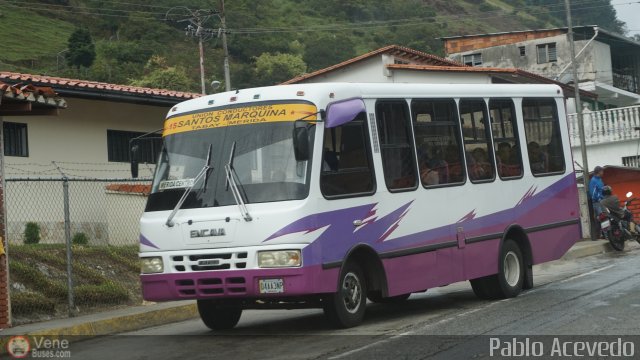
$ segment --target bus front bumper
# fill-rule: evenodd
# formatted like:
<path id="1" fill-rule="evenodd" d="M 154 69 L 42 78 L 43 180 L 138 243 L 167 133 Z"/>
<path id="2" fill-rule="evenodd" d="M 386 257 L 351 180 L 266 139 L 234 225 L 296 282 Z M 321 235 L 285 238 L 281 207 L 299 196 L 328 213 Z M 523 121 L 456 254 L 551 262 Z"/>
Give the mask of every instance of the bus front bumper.
<path id="1" fill-rule="evenodd" d="M 251 298 L 290 297 L 335 292 L 337 287 L 339 268 L 324 269 L 320 265 L 296 268 L 232 270 L 224 271 L 210 271 L 175 273 L 145 274 L 140 276 L 144 300 L 151 301 L 164 301 L 194 299 L 229 298 Z"/>

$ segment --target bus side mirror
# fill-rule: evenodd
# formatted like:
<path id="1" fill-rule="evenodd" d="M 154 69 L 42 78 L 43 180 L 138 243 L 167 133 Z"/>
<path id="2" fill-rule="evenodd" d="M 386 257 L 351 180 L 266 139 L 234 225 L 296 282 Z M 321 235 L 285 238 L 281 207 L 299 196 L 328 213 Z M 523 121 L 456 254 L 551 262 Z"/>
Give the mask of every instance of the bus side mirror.
<path id="1" fill-rule="evenodd" d="M 296 161 L 305 161 L 309 159 L 310 155 L 309 130 L 308 132 L 307 122 L 303 121 L 296 121 L 293 131 L 293 140 L 294 154 Z"/>
<path id="2" fill-rule="evenodd" d="M 138 153 L 139 147 L 137 143 L 138 142 L 131 141 L 130 144 L 130 150 L 131 170 L 131 174 L 132 178 L 137 178 L 139 174 L 139 166 Z"/>

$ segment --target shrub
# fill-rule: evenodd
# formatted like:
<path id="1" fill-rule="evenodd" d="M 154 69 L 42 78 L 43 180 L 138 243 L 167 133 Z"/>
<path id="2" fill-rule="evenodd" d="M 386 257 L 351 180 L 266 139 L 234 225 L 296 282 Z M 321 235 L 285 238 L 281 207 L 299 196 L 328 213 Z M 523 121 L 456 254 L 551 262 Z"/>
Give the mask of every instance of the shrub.
<path id="1" fill-rule="evenodd" d="M 12 315 L 30 315 L 35 313 L 52 314 L 55 310 L 55 301 L 52 299 L 38 293 L 26 292 L 20 292 L 11 294 L 11 309 Z"/>
<path id="2" fill-rule="evenodd" d="M 33 222 L 27 222 L 25 226 L 24 235 L 24 243 L 27 244 L 35 244 L 39 243 L 40 239 L 40 227 L 37 223 Z"/>
<path id="3" fill-rule="evenodd" d="M 72 239 L 72 243 L 76 245 L 87 245 L 89 241 L 88 237 L 85 233 L 81 232 L 77 233 L 75 233 Z"/>

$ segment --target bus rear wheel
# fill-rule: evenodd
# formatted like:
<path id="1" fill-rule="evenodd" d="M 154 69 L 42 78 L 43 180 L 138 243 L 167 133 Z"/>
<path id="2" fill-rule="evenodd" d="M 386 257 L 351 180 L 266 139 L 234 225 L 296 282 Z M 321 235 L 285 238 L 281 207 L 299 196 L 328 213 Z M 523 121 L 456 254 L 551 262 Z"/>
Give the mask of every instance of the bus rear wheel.
<path id="1" fill-rule="evenodd" d="M 525 268 L 522 253 L 519 247 L 515 241 L 508 239 L 504 241 L 499 258 L 499 270 L 497 274 L 471 280 L 471 285 L 474 292 L 479 298 L 486 299 L 492 299 L 509 298 L 517 296 L 522 290 L 525 277 Z"/>
<path id="2" fill-rule="evenodd" d="M 242 313 L 242 309 L 238 307 L 222 306 L 214 300 L 197 300 L 197 306 L 200 317 L 204 324 L 211 330 L 226 330 L 234 328 L 238 323 Z"/>
<path id="3" fill-rule="evenodd" d="M 363 320 L 366 307 L 366 282 L 361 269 L 356 263 L 348 262 L 341 271 L 339 287 L 337 292 L 327 296 L 323 310 L 329 321 L 335 326 L 341 328 L 347 328 L 359 325 Z"/>

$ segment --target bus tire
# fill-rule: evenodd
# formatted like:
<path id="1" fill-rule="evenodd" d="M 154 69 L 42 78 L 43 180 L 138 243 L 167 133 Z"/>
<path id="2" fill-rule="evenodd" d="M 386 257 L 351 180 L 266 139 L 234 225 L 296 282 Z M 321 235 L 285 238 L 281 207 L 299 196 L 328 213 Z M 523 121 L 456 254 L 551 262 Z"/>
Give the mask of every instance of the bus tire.
<path id="1" fill-rule="evenodd" d="M 474 292 L 479 298 L 486 299 L 494 299 L 511 298 L 516 296 L 522 291 L 525 278 L 525 267 L 521 250 L 515 241 L 506 238 L 502 246 L 498 264 L 499 270 L 497 274 L 471 280 L 471 284 Z"/>
<path id="2" fill-rule="evenodd" d="M 214 300 L 197 300 L 197 306 L 200 317 L 204 324 L 211 330 L 226 330 L 234 328 L 238 323 L 242 313 L 242 308 L 238 307 L 221 306 Z"/>
<path id="3" fill-rule="evenodd" d="M 405 301 L 410 297 L 411 293 L 404 294 L 390 297 L 382 297 L 380 290 L 375 292 L 371 292 L 366 296 L 371 302 L 385 304 L 396 304 L 401 303 Z"/>
<path id="4" fill-rule="evenodd" d="M 366 281 L 362 271 L 359 265 L 353 262 L 347 262 L 341 271 L 338 291 L 327 296 L 323 309 L 326 316 L 333 325 L 340 328 L 347 328 L 359 325 L 363 320 L 366 308 Z"/>
<path id="5" fill-rule="evenodd" d="M 487 277 L 482 277 L 484 278 L 471 279 L 470 282 L 471 285 L 474 293 L 478 298 L 483 299 L 489 299 L 491 298 L 487 290 L 487 286 L 486 283 Z"/>

